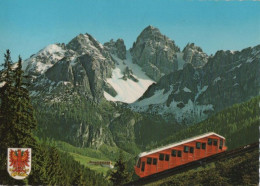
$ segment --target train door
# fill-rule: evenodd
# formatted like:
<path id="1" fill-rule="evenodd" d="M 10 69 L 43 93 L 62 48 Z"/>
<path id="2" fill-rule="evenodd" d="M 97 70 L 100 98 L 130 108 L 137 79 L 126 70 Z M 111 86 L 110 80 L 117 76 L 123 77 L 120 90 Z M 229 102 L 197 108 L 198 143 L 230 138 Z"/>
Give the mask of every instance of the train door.
<path id="1" fill-rule="evenodd" d="M 214 153 L 213 150 L 212 143 L 213 145 L 213 139 L 212 138 L 208 138 L 207 145 L 207 156 L 208 156 Z"/>
<path id="2" fill-rule="evenodd" d="M 171 168 L 176 167 L 176 163 L 177 151 L 176 149 L 172 149 L 171 152 L 170 163 L 169 167 Z"/>
<path id="3" fill-rule="evenodd" d="M 189 154 L 189 147 L 187 146 L 183 146 L 183 158 L 182 156 L 183 163 L 184 163 L 188 162 Z"/>
<path id="4" fill-rule="evenodd" d="M 217 153 L 218 151 L 218 139 L 213 139 L 212 149 L 213 153 Z"/>
<path id="5" fill-rule="evenodd" d="M 164 167 L 164 170 L 169 169 L 170 161 L 170 154 L 165 154 L 164 165 L 163 169 Z"/>
<path id="6" fill-rule="evenodd" d="M 201 142 L 196 142 L 194 155 L 194 159 L 196 160 L 200 158 L 201 158 L 201 145 L 202 147 Z"/>
<path id="7" fill-rule="evenodd" d="M 182 161 L 183 156 L 183 152 L 181 146 L 179 149 L 178 147 L 178 151 L 176 148 L 177 154 L 177 155 L 175 159 L 175 165 L 178 166 L 182 164 L 183 164 L 183 159 Z"/>
<path id="8" fill-rule="evenodd" d="M 159 153 L 158 163 L 157 170 L 159 172 L 165 169 L 163 169 L 164 167 L 164 162 L 165 154 L 161 153 Z"/>
<path id="9" fill-rule="evenodd" d="M 152 158 L 151 157 L 147 157 L 146 160 L 146 170 L 145 171 L 146 175 L 148 175 L 152 174 Z"/>
<path id="10" fill-rule="evenodd" d="M 141 174 L 145 176 L 145 161 L 142 161 L 141 166 Z"/>
<path id="11" fill-rule="evenodd" d="M 207 143 L 206 142 L 202 142 L 201 144 L 201 148 L 200 153 L 201 157 L 199 158 L 203 158 L 207 156 L 207 148 L 206 150 L 207 146 Z"/>
<path id="12" fill-rule="evenodd" d="M 155 157 L 153 157 L 152 161 L 151 172 L 152 174 L 157 172 L 157 167 L 158 159 Z"/>
<path id="13" fill-rule="evenodd" d="M 190 146 L 189 148 L 188 159 L 189 162 L 194 160 L 194 147 Z"/>

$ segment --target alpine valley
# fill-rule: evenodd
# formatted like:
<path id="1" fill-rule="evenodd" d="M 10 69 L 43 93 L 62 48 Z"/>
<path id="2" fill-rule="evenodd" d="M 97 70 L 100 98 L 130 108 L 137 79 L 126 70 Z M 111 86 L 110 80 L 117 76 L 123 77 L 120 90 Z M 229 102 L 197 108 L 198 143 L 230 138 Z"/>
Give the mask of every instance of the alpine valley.
<path id="1" fill-rule="evenodd" d="M 80 34 L 66 44 L 52 44 L 41 50 L 23 62 L 23 70 L 31 77 L 29 88 L 38 123 L 38 129 L 36 135 L 40 138 L 51 138 L 59 141 L 63 141 L 77 147 L 86 148 L 102 149 L 108 147 L 107 154 L 116 152 L 110 149 L 122 149 L 126 152 L 135 155 L 141 151 L 160 145 L 161 141 L 169 139 L 173 134 L 191 127 L 196 131 L 196 125 L 224 110 L 230 108 L 235 104 L 240 104 L 260 95 L 260 45 L 247 48 L 240 51 L 218 51 L 213 55 L 208 55 L 198 46 L 193 43 L 188 43 L 182 51 L 173 40 L 160 33 L 159 29 L 149 26 L 139 35 L 131 48 L 127 50 L 123 39 L 112 40 L 102 44 L 88 34 Z M 213 122 L 212 126 L 218 124 Z"/>

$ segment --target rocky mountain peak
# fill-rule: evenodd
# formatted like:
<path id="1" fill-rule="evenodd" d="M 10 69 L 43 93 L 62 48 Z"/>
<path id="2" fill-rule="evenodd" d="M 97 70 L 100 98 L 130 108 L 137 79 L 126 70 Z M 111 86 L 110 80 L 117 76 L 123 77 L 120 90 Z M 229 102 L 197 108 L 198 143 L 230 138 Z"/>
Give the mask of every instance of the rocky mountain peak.
<path id="1" fill-rule="evenodd" d="M 124 40 L 122 39 L 117 39 L 116 43 L 112 38 L 109 42 L 104 43 L 105 48 L 112 54 L 116 55 L 118 58 L 123 60 L 126 59 L 126 47 L 124 43 Z"/>
<path id="2" fill-rule="evenodd" d="M 178 66 L 176 53 L 180 51 L 179 47 L 175 45 L 174 41 L 169 39 L 168 37 L 160 33 L 159 29 L 155 28 L 151 26 L 148 26 L 141 32 L 133 46 L 130 50 L 132 55 L 133 63 L 139 64 L 149 77 L 156 81 L 157 81 L 164 75 L 177 70 Z"/>
<path id="3" fill-rule="evenodd" d="M 195 50 L 199 52 L 203 52 L 204 51 L 200 48 L 202 47 L 197 46 L 193 43 L 188 43 L 183 50 L 183 52 L 184 52 L 189 49 Z"/>
<path id="4" fill-rule="evenodd" d="M 31 55 L 31 57 L 23 62 L 23 70 L 25 70 L 25 72 L 32 75 L 36 75 L 36 76 L 44 73 L 47 69 L 51 67 L 60 60 L 65 57 L 66 53 L 66 49 L 65 44 L 61 44 L 57 43 L 59 44 L 53 44 L 49 45 L 35 54 Z"/>
<path id="5" fill-rule="evenodd" d="M 205 53 L 203 51 L 200 47 L 197 46 L 193 43 L 188 43 L 183 50 L 183 58 L 187 63 L 191 63 L 192 64 L 194 68 L 200 68 L 204 66 L 207 63 L 208 59 L 208 55 Z"/>
<path id="6" fill-rule="evenodd" d="M 159 29 L 150 25 L 147 27 L 141 32 L 140 37 L 142 38 L 146 36 L 157 36 L 155 35 L 159 36 L 162 35 Z"/>
<path id="7" fill-rule="evenodd" d="M 45 95 L 48 99 L 53 100 L 60 99 L 61 97 L 65 97 L 66 93 L 62 94 L 65 89 L 78 94 L 92 100 L 97 101 L 102 99 L 104 90 L 114 93 L 114 89 L 105 82 L 107 78 L 111 77 L 114 66 L 114 62 L 111 57 L 110 53 L 106 51 L 102 44 L 101 44 L 89 34 L 80 34 L 72 39 L 67 45 L 63 44 L 53 44 L 46 47 L 25 61 L 23 65 L 25 72 L 33 76 L 31 90 L 33 92 L 32 96 L 36 97 Z"/>
<path id="8" fill-rule="evenodd" d="M 87 34 L 80 34 L 71 40 L 66 46 L 66 48 L 77 52 L 78 54 L 87 53 L 91 54 L 96 53 L 102 52 L 103 46 L 89 34 L 85 33 Z"/>

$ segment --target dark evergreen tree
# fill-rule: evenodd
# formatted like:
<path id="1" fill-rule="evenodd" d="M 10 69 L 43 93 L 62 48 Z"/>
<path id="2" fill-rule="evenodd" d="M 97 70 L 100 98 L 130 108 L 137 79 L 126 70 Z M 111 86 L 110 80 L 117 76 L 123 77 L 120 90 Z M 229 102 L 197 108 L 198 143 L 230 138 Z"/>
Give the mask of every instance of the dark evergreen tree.
<path id="1" fill-rule="evenodd" d="M 49 152 L 51 161 L 48 162 L 47 170 L 48 178 L 48 183 L 52 185 L 59 184 L 61 183 L 62 176 L 64 175 L 61 168 L 60 161 L 60 156 L 56 148 L 55 147 L 51 147 Z"/>
<path id="2" fill-rule="evenodd" d="M 0 83 L 4 86 L 0 87 L 0 104 L 1 102 L 0 109 L 0 153 L 0 179 L 2 182 L 2 184 L 8 183 L 11 184 L 18 183 L 22 183 L 24 182 L 14 180 L 14 179 L 9 176 L 7 170 L 7 148 L 10 147 L 16 147 L 18 139 L 17 138 L 16 134 L 14 132 L 15 119 L 16 97 L 14 84 L 15 84 L 14 72 L 12 68 L 12 62 L 9 49 L 8 51 L 7 49 L 5 56 L 4 54 L 5 59 L 3 67 L 4 67 L 0 75 L 1 78 Z"/>
<path id="3" fill-rule="evenodd" d="M 124 160 L 122 151 L 120 151 L 119 158 L 116 162 L 115 165 L 115 171 L 112 172 L 110 176 L 111 176 L 110 179 L 113 183 L 114 185 L 118 186 L 123 185 L 129 182 L 131 178 L 131 174 L 127 171 L 127 166 L 125 161 Z"/>
<path id="4" fill-rule="evenodd" d="M 29 91 L 27 90 L 26 85 L 23 81 L 22 58 L 19 56 L 17 67 L 14 71 L 15 83 L 14 88 L 15 100 L 16 102 L 14 111 L 15 123 L 13 127 L 13 131 L 16 135 L 17 141 L 16 143 L 17 147 L 35 147 L 36 142 L 33 136 L 33 131 L 36 127 L 36 121 L 34 116 L 34 112 L 30 99 L 29 95 Z"/>
<path id="5" fill-rule="evenodd" d="M 33 108 L 30 102 L 29 93 L 23 81 L 22 60 L 20 56 L 16 67 L 12 63 L 9 50 L 6 51 L 5 57 L 5 61 L 4 68 L 1 72 L 1 83 L 5 84 L 0 89 L 1 94 L 0 97 L 1 102 L 0 111 L 0 138 L 1 157 L 0 155 L 1 169 L 0 180 L 4 183 L 9 183 L 7 184 L 16 183 L 23 184 L 28 182 L 28 180 L 16 181 L 8 175 L 6 170 L 7 166 L 7 148 L 13 147 L 28 148 L 32 148 L 32 151 L 36 150 L 37 145 L 32 133 L 36 126 L 36 121 L 34 117 Z M 32 158 L 35 163 L 36 158 Z M 36 165 L 34 162 L 32 165 Z"/>

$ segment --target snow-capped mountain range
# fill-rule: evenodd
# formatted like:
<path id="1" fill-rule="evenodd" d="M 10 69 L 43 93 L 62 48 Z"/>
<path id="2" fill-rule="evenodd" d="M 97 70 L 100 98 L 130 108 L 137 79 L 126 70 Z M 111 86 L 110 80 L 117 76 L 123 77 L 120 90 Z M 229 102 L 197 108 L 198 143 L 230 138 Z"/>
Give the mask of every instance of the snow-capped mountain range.
<path id="1" fill-rule="evenodd" d="M 233 52 L 229 51 L 219 51 L 213 56 L 209 56 L 199 47 L 194 45 L 193 43 L 189 44 L 181 51 L 174 41 L 165 36 L 160 33 L 159 29 L 149 26 L 138 36 L 131 49 L 127 50 L 122 39 L 101 44 L 89 34 L 80 34 L 73 39 L 67 44 L 52 44 L 41 50 L 23 62 L 23 67 L 26 73 L 32 75 L 31 97 L 38 98 L 51 102 L 59 102 L 66 101 L 72 95 L 82 95 L 89 99 L 97 103 L 103 99 L 114 102 L 123 102 L 129 104 L 128 107 L 134 111 L 159 114 L 167 118 L 175 119 L 178 123 L 195 123 L 206 118 L 211 114 L 233 104 L 248 100 L 250 98 L 259 95 L 260 89 L 260 81 L 259 77 L 260 71 L 260 45 L 255 47 Z"/>
<path id="2" fill-rule="evenodd" d="M 125 59 L 120 59 L 118 54 L 114 54 L 110 53 L 112 46 L 104 46 L 88 34 L 81 34 L 66 45 L 64 44 L 52 44 L 41 50 L 23 62 L 23 68 L 25 72 L 33 76 L 32 96 L 38 96 L 44 94 L 47 96 L 52 94 L 62 86 L 67 86 L 78 87 L 83 86 L 84 92 L 92 99 L 100 99 L 104 97 L 110 101 L 119 101 L 127 103 L 132 103 L 142 96 L 147 89 L 154 81 L 146 75 L 138 65 L 133 63 L 131 55 L 129 51 L 124 50 Z"/>

